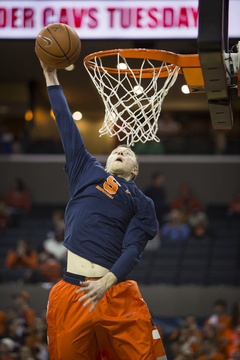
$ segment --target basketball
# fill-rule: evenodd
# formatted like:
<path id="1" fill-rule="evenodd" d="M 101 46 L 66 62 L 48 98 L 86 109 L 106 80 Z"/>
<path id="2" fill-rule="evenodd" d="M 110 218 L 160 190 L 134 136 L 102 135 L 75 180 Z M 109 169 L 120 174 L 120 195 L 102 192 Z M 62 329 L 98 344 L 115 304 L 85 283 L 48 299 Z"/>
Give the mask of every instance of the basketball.
<path id="1" fill-rule="evenodd" d="M 81 50 L 81 42 L 79 37 L 74 29 L 69 26 L 65 24 L 58 23 L 54 23 L 48 25 L 41 30 L 38 35 L 35 44 L 35 51 L 39 59 L 45 64 L 52 68 L 57 69 L 63 69 L 69 66 L 75 62 L 78 58 Z"/>

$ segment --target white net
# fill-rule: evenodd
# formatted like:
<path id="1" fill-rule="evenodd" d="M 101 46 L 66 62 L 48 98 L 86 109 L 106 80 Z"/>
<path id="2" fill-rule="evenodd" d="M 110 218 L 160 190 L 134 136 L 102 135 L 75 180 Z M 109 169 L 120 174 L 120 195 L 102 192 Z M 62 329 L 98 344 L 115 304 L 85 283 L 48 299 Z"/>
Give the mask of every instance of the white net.
<path id="1" fill-rule="evenodd" d="M 105 116 L 103 124 L 99 131 L 100 135 L 117 136 L 119 141 L 123 141 L 132 146 L 137 142 L 141 141 L 143 143 L 154 140 L 158 142 L 161 140 L 157 137 L 158 125 L 158 121 L 161 111 L 162 103 L 169 90 L 176 81 L 180 69 L 178 66 L 168 65 L 163 61 L 160 67 L 156 68 L 149 59 L 141 59 L 140 74 L 136 75 L 129 65 L 129 61 L 118 53 L 116 55 L 116 73 L 110 73 L 108 68 L 103 65 L 103 61 L 101 57 L 95 57 L 87 62 L 89 66 L 85 66 L 103 101 L 105 108 Z M 146 79 L 143 74 L 146 66 L 152 69 L 152 77 Z M 163 85 L 159 83 L 159 77 L 163 68 L 167 71 L 167 75 L 164 79 Z"/>

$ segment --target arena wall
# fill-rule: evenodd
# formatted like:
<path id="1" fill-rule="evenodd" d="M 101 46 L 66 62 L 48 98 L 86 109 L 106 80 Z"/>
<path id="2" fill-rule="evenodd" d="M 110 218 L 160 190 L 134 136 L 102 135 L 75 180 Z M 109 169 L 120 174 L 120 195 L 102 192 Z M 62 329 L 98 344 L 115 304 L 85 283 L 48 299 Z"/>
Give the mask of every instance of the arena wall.
<path id="1" fill-rule="evenodd" d="M 190 286 L 178 286 L 158 285 L 146 286 L 142 285 L 139 286 L 141 293 L 149 308 L 152 315 L 160 317 L 183 317 L 189 314 L 194 314 L 198 317 L 208 317 L 212 312 L 212 306 L 215 300 L 220 299 L 224 299 L 228 305 L 228 314 L 231 309 L 232 304 L 240 299 L 239 292 L 239 288 L 235 287 L 221 286 L 208 287 Z M 0 287 L 0 309 L 4 310 L 9 306 L 13 306 L 14 303 L 11 295 L 21 290 L 25 290 L 29 292 L 30 296 L 30 305 L 39 315 L 44 309 L 46 311 L 49 292 L 49 290 L 40 285 L 26 285 L 22 286 L 15 284 L 2 284 Z"/>
<path id="2" fill-rule="evenodd" d="M 168 155 L 162 156 L 139 156 L 140 164 L 140 171 L 136 183 L 142 191 L 150 182 L 152 174 L 157 171 L 161 171 L 165 174 L 167 195 L 168 201 L 172 201 L 178 194 L 178 188 L 180 183 L 185 182 L 189 183 L 193 193 L 197 196 L 204 206 L 210 204 L 226 204 L 233 198 L 239 185 L 240 175 L 240 156 L 223 156 L 219 155 L 207 156 Z M 21 177 L 27 185 L 33 200 L 37 204 L 65 204 L 68 199 L 68 188 L 67 177 L 63 169 L 65 161 L 64 155 L 11 155 L 7 156 L 0 156 L 0 167 L 1 171 L 0 182 L 0 195 L 4 195 L 15 177 Z M 95 156 L 103 164 L 105 164 L 107 156 Z"/>

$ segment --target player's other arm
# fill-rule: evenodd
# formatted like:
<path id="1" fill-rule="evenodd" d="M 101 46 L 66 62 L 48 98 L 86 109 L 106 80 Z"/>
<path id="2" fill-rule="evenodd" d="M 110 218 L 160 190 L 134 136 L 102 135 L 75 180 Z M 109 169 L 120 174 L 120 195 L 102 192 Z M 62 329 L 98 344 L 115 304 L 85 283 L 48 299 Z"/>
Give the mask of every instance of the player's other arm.
<path id="1" fill-rule="evenodd" d="M 84 302 L 85 307 L 91 304 L 90 312 L 92 312 L 96 305 L 101 300 L 108 289 L 114 285 L 119 281 L 123 281 L 136 264 L 137 264 L 146 245 L 151 236 L 137 226 L 133 223 L 131 223 L 125 236 L 124 243 L 125 243 L 124 248 L 122 254 L 107 274 L 100 279 L 96 281 L 92 281 L 80 282 L 81 288 L 76 291 L 77 295 L 83 293 L 85 294 L 79 298 L 78 302 Z"/>
<path id="2" fill-rule="evenodd" d="M 99 300 L 101 300 L 104 295 L 109 288 L 115 284 L 120 281 L 124 281 L 126 277 L 137 264 L 148 241 L 156 235 L 154 231 L 150 234 L 143 229 L 142 230 L 133 218 L 129 225 L 126 233 L 124 237 L 122 254 L 107 274 L 100 279 L 96 281 L 90 281 L 79 283 L 83 287 L 76 291 L 77 294 L 86 293 L 81 297 L 79 298 L 79 302 L 83 302 L 86 300 L 83 306 L 87 306 L 92 303 L 90 310 L 90 312 L 94 309 Z"/>
<path id="3" fill-rule="evenodd" d="M 144 250 L 149 240 L 151 240 L 155 235 L 151 235 L 142 229 L 132 221 L 129 226 L 124 238 L 123 245 L 122 253 L 121 255 L 110 270 L 113 274 L 117 277 L 118 281 L 124 281 L 125 279 L 135 266 L 138 264 Z"/>
<path id="4" fill-rule="evenodd" d="M 148 241 L 152 239 L 158 234 L 159 224 L 157 220 L 153 201 L 145 196 L 140 192 L 139 193 L 135 200 L 136 202 L 136 207 L 137 211 L 131 220 L 128 226 L 127 230 L 123 239 L 122 250 L 122 254 L 110 270 L 118 279 L 118 281 L 123 281 L 126 277 L 131 271 L 138 263 L 142 255 L 144 249 Z"/>

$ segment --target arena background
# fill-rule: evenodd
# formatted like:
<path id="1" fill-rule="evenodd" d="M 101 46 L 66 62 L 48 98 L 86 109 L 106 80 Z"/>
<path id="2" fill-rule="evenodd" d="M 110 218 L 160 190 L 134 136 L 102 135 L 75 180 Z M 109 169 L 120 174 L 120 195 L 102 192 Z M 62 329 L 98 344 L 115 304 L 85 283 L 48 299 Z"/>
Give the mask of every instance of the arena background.
<path id="1" fill-rule="evenodd" d="M 10 185 L 16 177 L 22 178 L 28 188 L 35 206 L 64 207 L 68 199 L 68 187 L 66 175 L 63 170 L 64 158 L 56 126 L 50 114 L 50 109 L 41 68 L 34 51 L 34 46 L 37 29 L 29 36 L 22 35 L 16 38 L 16 32 L 23 29 L 21 24 L 14 26 L 13 20 L 7 20 L 5 27 L 1 16 L 0 29 L 0 124 L 12 132 L 17 140 L 13 151 L 0 153 L 0 195 L 4 196 Z M 168 112 L 184 126 L 190 127 L 195 123 L 205 130 L 182 137 L 162 154 L 140 154 L 140 173 L 136 181 L 141 191 L 150 183 L 152 174 L 158 170 L 164 172 L 168 203 L 177 196 L 179 183 L 187 182 L 206 210 L 211 206 L 223 208 L 232 200 L 239 186 L 240 172 L 239 164 L 240 160 L 240 98 L 234 98 L 234 128 L 223 133 L 219 130 L 213 131 L 205 94 L 183 94 L 180 89 L 184 82 L 181 75 L 163 103 L 163 112 Z M 104 111 L 100 98 L 83 66 L 83 58 L 93 52 L 107 49 L 136 47 L 155 48 L 181 53 L 197 53 L 197 39 L 196 26 L 191 34 L 180 34 L 176 28 L 170 33 L 165 34 L 159 25 L 154 34 L 143 38 L 143 32 L 135 36 L 137 29 L 133 27 L 134 32 L 122 38 L 123 29 L 118 29 L 119 38 L 92 38 L 90 34 L 84 39 L 84 29 L 79 29 L 79 35 L 82 40 L 82 51 L 73 72 L 59 71 L 60 80 L 72 111 L 80 110 L 83 114 L 83 120 L 78 125 L 88 149 L 103 165 L 116 140 L 106 137 L 98 138 L 98 130 L 102 123 Z M 211 286 L 203 286 L 194 284 L 173 286 L 165 284 L 144 285 L 140 283 L 140 289 L 153 315 L 157 317 L 182 317 L 192 313 L 203 319 L 211 314 L 213 302 L 220 297 L 228 302 L 228 312 L 234 302 L 239 301 L 239 281 L 237 286 L 220 284 Z M 40 286 L 21 286 L 14 282 L 0 284 L 0 309 L 4 310 L 10 303 L 11 295 L 20 289 L 26 289 L 31 295 L 31 305 L 39 312 L 46 307 L 49 290 Z M 21 23 L 21 8 L 35 5 L 35 1 L 0 1 L 1 10 L 7 8 L 6 15 L 11 7 L 19 7 Z M 240 31 L 231 25 L 230 40 L 230 47 L 240 39 Z M 183 7 L 192 6 L 197 7 L 197 1 L 180 1 L 170 2 Z M 29 122 L 25 120 L 25 112 L 30 109 L 33 113 L 33 118 Z M 217 141 L 219 135 L 224 137 L 223 148 Z M 161 6 L 168 6 L 168 1 L 158 1 Z M 10 36 L 6 36 L 5 31 L 8 26 Z M 134 7 L 134 1 L 130 1 L 130 7 Z"/>

